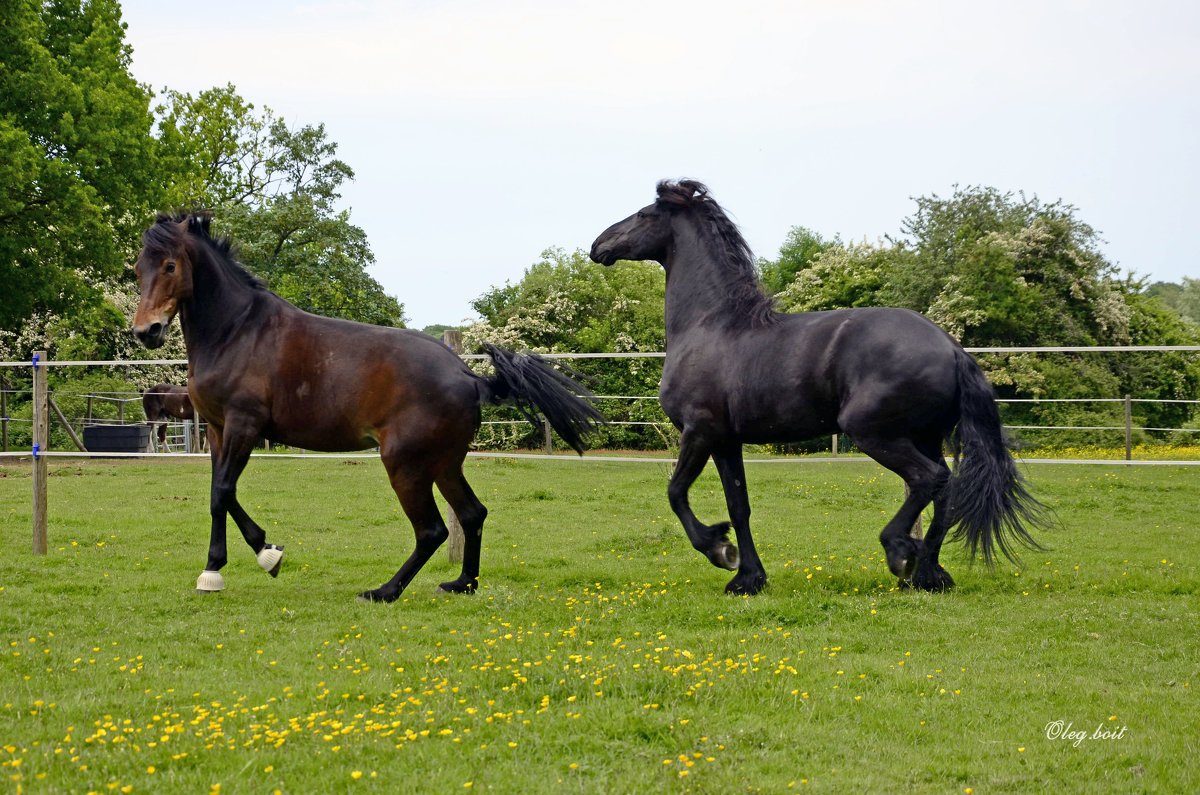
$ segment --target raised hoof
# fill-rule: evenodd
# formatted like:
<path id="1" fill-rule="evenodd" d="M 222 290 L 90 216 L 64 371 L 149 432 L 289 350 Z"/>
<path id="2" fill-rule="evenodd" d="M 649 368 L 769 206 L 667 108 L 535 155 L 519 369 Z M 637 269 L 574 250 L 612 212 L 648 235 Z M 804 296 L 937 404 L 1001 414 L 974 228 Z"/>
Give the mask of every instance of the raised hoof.
<path id="1" fill-rule="evenodd" d="M 728 534 L 732 528 L 730 522 L 722 522 L 707 528 L 706 536 L 711 540 L 709 547 L 704 553 L 711 563 L 719 568 L 730 570 L 737 570 L 740 563 L 740 554 L 735 546 L 728 539 Z"/>
<path id="2" fill-rule="evenodd" d="M 438 588 L 438 592 L 459 594 L 457 593 L 474 594 L 478 587 L 478 579 L 473 579 L 465 582 L 458 580 L 441 583 Z"/>
<path id="3" fill-rule="evenodd" d="M 901 580 L 911 580 L 917 568 L 918 558 L 924 544 L 919 540 L 905 536 L 895 540 L 890 544 L 884 543 L 889 571 Z"/>
<path id="4" fill-rule="evenodd" d="M 196 585 L 196 591 L 201 594 L 215 593 L 224 590 L 225 587 L 223 577 L 219 572 L 215 571 L 205 570 L 198 578 Z"/>
<path id="5" fill-rule="evenodd" d="M 727 585 L 725 589 L 726 593 L 736 595 L 754 595 L 760 592 L 765 588 L 767 581 L 764 573 L 759 573 L 754 575 L 745 577 L 741 576 L 734 577 Z"/>
<path id="6" fill-rule="evenodd" d="M 280 569 L 283 555 L 283 547 L 270 544 L 265 544 L 263 548 L 258 552 L 256 557 L 259 565 L 273 578 L 277 577 Z"/>
<path id="7" fill-rule="evenodd" d="M 740 554 L 735 545 L 725 539 L 719 539 L 706 555 L 713 565 L 732 571 L 736 571 L 740 563 Z"/>

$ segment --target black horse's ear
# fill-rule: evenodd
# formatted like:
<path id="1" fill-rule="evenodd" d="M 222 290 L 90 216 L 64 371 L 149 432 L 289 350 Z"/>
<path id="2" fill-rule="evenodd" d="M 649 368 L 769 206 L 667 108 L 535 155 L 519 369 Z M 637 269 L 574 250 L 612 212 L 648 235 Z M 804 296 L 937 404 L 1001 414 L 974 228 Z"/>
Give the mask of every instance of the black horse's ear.
<path id="1" fill-rule="evenodd" d="M 190 233 L 208 237 L 209 233 L 211 218 L 205 215 L 190 215 L 188 219 L 188 228 Z"/>

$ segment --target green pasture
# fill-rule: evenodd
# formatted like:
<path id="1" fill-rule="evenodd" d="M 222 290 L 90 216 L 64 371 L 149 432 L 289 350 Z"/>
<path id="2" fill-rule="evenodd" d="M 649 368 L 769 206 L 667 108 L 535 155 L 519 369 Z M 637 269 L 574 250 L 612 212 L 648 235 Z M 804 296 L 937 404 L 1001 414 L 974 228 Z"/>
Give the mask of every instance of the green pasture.
<path id="1" fill-rule="evenodd" d="M 754 524 L 771 585 L 755 598 L 725 596 L 727 576 L 691 549 L 665 502 L 666 464 L 564 460 L 469 459 L 467 475 L 488 508 L 480 592 L 470 597 L 434 593 L 457 572 L 440 552 L 395 605 L 358 603 L 354 594 L 384 582 L 412 550 L 412 537 L 376 460 L 258 458 L 240 481 L 241 501 L 286 551 L 280 578 L 269 579 L 233 530 L 224 593 L 195 594 L 208 540 L 208 469 L 206 461 L 52 461 L 48 556 L 31 556 L 29 464 L 0 464 L 0 779 L 9 792 L 129 793 L 556 792 L 1187 792 L 1200 786 L 1200 600 L 1200 467 L 1029 464 L 1033 492 L 1054 508 L 1063 527 L 1041 535 L 1050 551 L 1021 555 L 1022 566 L 970 567 L 958 549 L 942 558 L 960 586 L 941 596 L 895 589 L 876 537 L 902 496 L 901 482 L 869 461 L 748 465 Z M 694 505 L 709 522 L 725 516 L 723 500 L 711 465 L 693 490 Z"/>

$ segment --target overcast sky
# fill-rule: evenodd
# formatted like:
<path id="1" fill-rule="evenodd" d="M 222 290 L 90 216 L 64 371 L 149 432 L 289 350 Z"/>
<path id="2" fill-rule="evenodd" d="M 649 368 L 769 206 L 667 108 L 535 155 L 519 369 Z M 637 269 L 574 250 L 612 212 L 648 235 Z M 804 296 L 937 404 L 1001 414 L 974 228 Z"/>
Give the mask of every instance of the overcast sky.
<path id="1" fill-rule="evenodd" d="M 211 0 L 191 5 L 124 0 L 135 78 L 153 88 L 192 92 L 229 83 L 257 107 L 268 106 L 294 126 L 322 123 L 357 177 L 343 192 L 353 222 L 365 229 L 377 260 L 370 273 L 404 304 L 412 327 L 459 322 L 473 315 L 469 303 L 492 286 L 514 281 L 550 246 L 587 249 L 601 230 L 651 201 L 659 178 L 689 177 L 704 181 L 739 224 L 756 255 L 773 258 L 792 225 L 853 241 L 896 235 L 916 196 L 952 194 L 954 185 L 984 185 L 1073 204 L 1106 241 L 1105 254 L 1122 269 L 1160 281 L 1200 276 L 1197 236 L 1200 205 L 1200 4 L 1194 0 L 948 2 L 628 0 L 487 0 L 357 1 Z"/>

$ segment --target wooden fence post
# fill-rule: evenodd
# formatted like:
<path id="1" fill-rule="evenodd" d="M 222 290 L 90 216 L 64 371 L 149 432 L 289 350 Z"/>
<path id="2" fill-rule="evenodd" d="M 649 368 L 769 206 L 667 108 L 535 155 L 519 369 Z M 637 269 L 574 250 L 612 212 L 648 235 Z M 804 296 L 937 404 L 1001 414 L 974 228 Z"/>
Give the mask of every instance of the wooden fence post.
<path id="1" fill-rule="evenodd" d="M 32 547 L 34 555 L 47 555 L 47 483 L 48 471 L 46 453 L 49 448 L 49 436 L 48 429 L 49 411 L 47 382 L 46 351 L 36 351 L 33 356 L 33 478 L 33 534 Z"/>
<path id="2" fill-rule="evenodd" d="M 464 555 L 465 538 L 463 529 L 452 507 L 447 503 L 446 514 L 446 523 L 449 534 L 447 545 L 448 558 L 451 563 L 462 563 Z M 461 331 L 447 328 L 443 333 L 443 342 L 454 354 L 459 355 L 463 354 L 462 335 Z"/>

